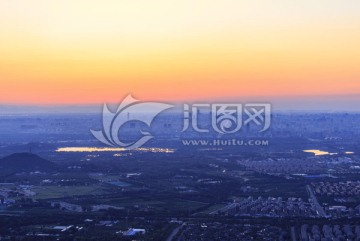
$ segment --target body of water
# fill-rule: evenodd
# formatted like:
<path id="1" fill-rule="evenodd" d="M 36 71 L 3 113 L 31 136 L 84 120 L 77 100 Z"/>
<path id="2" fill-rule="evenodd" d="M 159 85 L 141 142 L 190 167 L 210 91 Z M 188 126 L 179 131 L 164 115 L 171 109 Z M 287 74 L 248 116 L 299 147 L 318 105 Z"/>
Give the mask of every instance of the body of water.
<path id="1" fill-rule="evenodd" d="M 109 182 L 106 183 L 113 185 L 120 187 L 127 187 L 131 185 L 131 184 L 125 182 L 119 181 L 113 181 Z"/>
<path id="2" fill-rule="evenodd" d="M 174 149 L 164 148 L 155 148 L 157 147 L 151 148 L 143 148 L 145 147 L 129 150 L 125 148 L 117 147 L 61 147 L 56 150 L 56 152 L 120 152 L 127 151 L 144 152 L 163 153 L 174 153 L 175 151 Z"/>

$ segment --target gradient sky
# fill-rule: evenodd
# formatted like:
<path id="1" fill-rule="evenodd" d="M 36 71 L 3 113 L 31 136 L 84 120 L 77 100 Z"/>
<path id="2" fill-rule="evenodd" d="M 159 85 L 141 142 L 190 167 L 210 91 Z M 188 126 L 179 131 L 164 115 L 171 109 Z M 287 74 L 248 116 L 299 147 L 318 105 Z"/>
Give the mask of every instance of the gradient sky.
<path id="1" fill-rule="evenodd" d="M 299 1 L 279 0 L 205 0 L 201 1 L 187 0 L 176 1 L 166 0 L 139 1 L 131 0 L 66 0 L 57 1 L 40 0 L 1 0 L 0 5 L 0 104 L 79 104 L 117 102 L 129 93 L 140 99 L 150 99 L 172 101 L 185 100 L 234 98 L 252 96 L 308 96 L 360 94 L 360 0 L 303 0 Z"/>

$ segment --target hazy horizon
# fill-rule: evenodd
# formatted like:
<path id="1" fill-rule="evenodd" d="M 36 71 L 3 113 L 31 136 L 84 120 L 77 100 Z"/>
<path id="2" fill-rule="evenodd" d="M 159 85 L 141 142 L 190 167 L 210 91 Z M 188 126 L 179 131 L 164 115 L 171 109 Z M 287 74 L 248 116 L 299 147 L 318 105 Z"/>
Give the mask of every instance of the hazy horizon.
<path id="1" fill-rule="evenodd" d="M 327 96 L 294 96 L 290 97 L 286 96 L 280 97 L 276 96 L 258 97 L 226 98 L 221 98 L 209 100 L 167 101 L 161 101 L 154 99 L 137 99 L 140 101 L 155 101 L 168 103 L 177 106 L 177 110 L 181 111 L 181 105 L 185 103 L 246 103 L 255 102 L 268 103 L 272 104 L 273 111 L 278 112 L 313 112 L 317 111 L 324 112 L 360 112 L 360 107 L 358 104 L 360 99 L 360 95 L 331 95 Z M 74 104 L 53 104 L 47 105 L 35 104 L 23 105 L 7 103 L 9 104 L 0 104 L 0 113 L 7 114 L 11 114 L 24 113 L 28 114 L 35 113 L 101 113 L 104 104 L 107 104 L 115 110 L 118 105 L 123 99 L 120 97 L 118 102 L 108 103 Z"/>

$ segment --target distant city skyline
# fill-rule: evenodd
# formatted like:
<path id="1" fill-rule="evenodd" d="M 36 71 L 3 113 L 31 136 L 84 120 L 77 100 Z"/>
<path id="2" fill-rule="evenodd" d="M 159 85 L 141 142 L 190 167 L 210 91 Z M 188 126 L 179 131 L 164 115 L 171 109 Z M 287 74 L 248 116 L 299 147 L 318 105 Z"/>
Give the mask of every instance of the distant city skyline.
<path id="1" fill-rule="evenodd" d="M 273 102 L 281 109 L 292 109 L 359 110 L 355 105 L 359 103 L 360 85 L 360 14 L 360 2 L 356 0 L 341 1 L 337 0 L 295 1 L 276 0 L 272 1 L 259 0 L 189 1 L 167 1 L 163 0 L 147 1 L 110 1 L 84 0 L 72 1 L 14 0 L 0 2 L 0 105 L 95 105 L 105 103 L 118 103 L 127 93 L 133 93 L 138 99 L 176 102 L 204 100 L 210 101 L 215 100 L 251 99 L 259 97 Z"/>
<path id="2" fill-rule="evenodd" d="M 360 95 L 331 95 L 327 96 L 294 96 L 276 97 L 272 96 L 255 97 L 244 97 L 223 99 L 219 98 L 211 100 L 202 99 L 208 103 L 245 103 L 250 102 L 257 103 L 262 102 L 271 104 L 274 113 L 281 112 L 311 112 L 309 113 L 317 112 L 321 113 L 338 112 L 360 112 L 360 106 L 356 104 L 360 102 Z M 93 103 L 88 104 L 10 104 L 0 104 L 0 113 L 4 114 L 39 113 L 102 113 L 103 103 Z M 165 101 L 164 103 L 174 104 L 175 108 L 166 112 L 182 112 L 182 104 L 187 103 L 199 103 L 195 100 L 193 101 L 189 100 L 187 101 Z M 107 103 L 114 112 L 122 98 L 119 98 L 118 102 Z M 157 101 L 157 99 L 144 99 L 144 101 Z"/>

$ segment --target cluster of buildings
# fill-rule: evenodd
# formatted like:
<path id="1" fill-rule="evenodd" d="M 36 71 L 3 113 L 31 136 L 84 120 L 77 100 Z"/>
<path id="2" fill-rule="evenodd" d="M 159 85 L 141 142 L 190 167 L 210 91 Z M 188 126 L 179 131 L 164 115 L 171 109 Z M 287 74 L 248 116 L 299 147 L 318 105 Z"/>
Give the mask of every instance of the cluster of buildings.
<path id="1" fill-rule="evenodd" d="M 0 195 L 0 205 L 1 205 L 5 206 L 10 205 L 15 203 L 15 200 L 13 199 L 9 199 L 4 197 Z"/>
<path id="2" fill-rule="evenodd" d="M 337 218 L 347 218 L 360 217 L 360 205 L 356 206 L 355 208 L 351 207 L 336 205 L 337 206 L 333 206 L 325 207 L 324 209 L 328 217 Z"/>
<path id="3" fill-rule="evenodd" d="M 227 224 L 216 222 L 209 223 L 195 224 L 185 224 L 173 241 L 207 241 L 211 240 L 234 241 L 242 241 L 261 240 L 268 241 L 277 240 L 279 241 L 288 240 L 287 233 L 283 230 L 281 228 L 268 225 L 260 225 L 238 224 Z"/>
<path id="4" fill-rule="evenodd" d="M 330 226 L 332 225 L 323 225 L 321 228 L 317 225 L 309 225 L 305 224 L 301 226 L 299 240 L 302 241 L 356 241 L 360 240 L 360 225 L 353 226 L 348 224 Z"/>
<path id="5" fill-rule="evenodd" d="M 344 197 L 349 196 L 360 196 L 360 181 L 349 181 L 345 182 L 339 182 L 335 183 L 325 182 L 311 183 L 312 187 L 316 194 L 320 195 L 333 196 L 340 196 Z"/>
<path id="6" fill-rule="evenodd" d="M 252 160 L 248 160 L 238 161 L 238 165 L 239 164 L 247 168 L 247 169 L 261 173 L 272 174 L 289 174 L 310 173 L 317 173 L 326 170 L 326 165 L 323 163 L 308 159 L 301 159 L 303 160 L 282 158 L 276 159 L 269 158 L 269 159 L 257 161 Z"/>
<path id="7" fill-rule="evenodd" d="M 80 205 L 73 204 L 61 201 L 51 202 L 51 207 L 60 209 L 60 210 L 76 212 L 82 212 L 83 210 L 82 206 Z"/>
<path id="8" fill-rule="evenodd" d="M 92 237 L 94 233 L 98 232 L 109 238 L 106 240 L 138 240 L 137 237 L 146 236 L 147 230 L 143 228 L 129 228 L 123 231 L 117 231 L 120 227 L 120 220 L 103 220 L 97 221 L 90 219 L 85 219 L 82 223 L 77 225 L 73 224 L 63 225 L 32 225 L 18 230 L 15 235 L 9 236 L 0 236 L 0 240 L 69 240 L 76 240 L 78 239 L 73 237 L 82 237 L 83 240 L 87 240 Z M 124 239 L 121 238 L 123 235 Z M 115 239 L 111 239 L 111 237 Z"/>
<path id="9" fill-rule="evenodd" d="M 293 216 L 297 216 L 312 217 L 317 215 L 316 210 L 314 206 L 308 202 L 304 201 L 300 198 L 289 198 L 286 200 L 280 197 L 276 198 L 272 197 L 264 198 L 262 197 L 254 198 L 250 196 L 232 206 L 232 208 L 228 210 L 229 214 L 236 215 L 266 216 L 274 217 Z"/>

